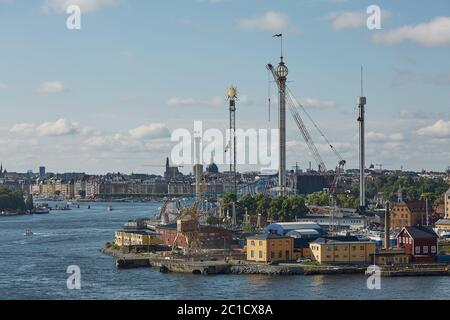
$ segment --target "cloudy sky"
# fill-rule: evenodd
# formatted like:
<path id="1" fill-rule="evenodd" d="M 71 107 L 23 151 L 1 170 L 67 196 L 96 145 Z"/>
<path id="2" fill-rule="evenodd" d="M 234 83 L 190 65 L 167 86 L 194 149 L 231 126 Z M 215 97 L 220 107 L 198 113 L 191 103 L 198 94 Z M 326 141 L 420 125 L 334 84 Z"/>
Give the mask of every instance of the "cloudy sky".
<path id="1" fill-rule="evenodd" d="M 202 120 L 204 127 L 224 129 L 228 126 L 226 90 L 230 84 L 238 86 L 240 94 L 237 125 L 242 128 L 268 128 L 276 126 L 276 105 L 272 105 L 272 120 L 268 121 L 269 80 L 265 64 L 278 62 L 280 44 L 271 35 L 282 32 L 285 36 L 285 60 L 289 68 L 289 87 L 300 99 L 312 117 L 353 167 L 357 167 L 357 100 L 360 90 L 360 64 L 365 68 L 365 94 L 367 98 L 367 143 L 368 163 L 383 164 L 385 168 L 426 169 L 445 170 L 450 163 L 450 2 L 446 0 L 421 1 L 291 0 L 178 0 L 154 1 L 120 0 L 0 0 L 0 161 L 10 171 L 37 170 L 39 164 L 54 172 L 81 171 L 90 173 L 121 172 L 162 172 L 162 168 L 144 166 L 162 163 L 171 150 L 170 134 L 176 128 L 193 129 L 193 120 Z M 288 119 L 288 168 L 298 163 L 304 169 L 312 159 L 293 121 Z M 65 9 L 71 4 L 79 5 L 82 11 L 81 30 L 67 30 Z M 382 30 L 368 30 L 366 8 L 375 3 L 382 8 Z M 334 167 L 337 161 L 310 123 L 305 121 L 328 167 Z M 275 95 L 275 86 L 271 83 L 271 95 Z"/>

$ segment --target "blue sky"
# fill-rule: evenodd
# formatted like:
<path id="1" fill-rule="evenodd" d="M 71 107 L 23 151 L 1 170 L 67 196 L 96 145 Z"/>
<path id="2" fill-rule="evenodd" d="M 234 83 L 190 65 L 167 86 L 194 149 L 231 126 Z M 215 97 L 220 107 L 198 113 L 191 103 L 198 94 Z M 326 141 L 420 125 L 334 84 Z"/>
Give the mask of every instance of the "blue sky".
<path id="1" fill-rule="evenodd" d="M 311 115 L 348 161 L 350 167 L 357 167 L 357 98 L 359 94 L 359 67 L 364 64 L 367 105 L 368 163 L 383 164 L 389 168 L 445 170 L 450 164 L 450 5 L 449 0 L 421 1 L 375 1 L 327 0 L 286 1 L 262 0 L 169 0 L 165 1 L 109 0 L 0 0 L 0 145 L 0 160 L 9 171 L 25 171 L 45 164 L 50 171 L 84 171 L 94 173 L 113 171 L 136 172 L 152 171 L 161 172 L 160 168 L 147 168 L 143 165 L 162 163 L 171 150 L 170 132 L 178 127 L 192 129 L 194 120 L 203 120 L 204 127 L 227 128 L 226 88 L 232 84 L 238 86 L 241 97 L 238 107 L 237 126 L 244 128 L 273 128 L 277 121 L 268 122 L 268 77 L 265 65 L 269 62 L 278 63 L 279 45 L 271 34 L 283 32 L 285 40 L 285 59 L 290 71 L 289 86 L 301 100 Z M 293 121 L 288 119 L 288 167 L 297 163 L 304 168 L 312 160 Z M 82 30 L 67 30 L 65 8 L 70 4 L 79 4 L 82 11 Z M 374 3 L 382 9 L 382 30 L 369 30 L 366 26 L 366 8 Z M 336 160 L 309 124 L 311 133 L 329 167 L 333 167 Z"/>

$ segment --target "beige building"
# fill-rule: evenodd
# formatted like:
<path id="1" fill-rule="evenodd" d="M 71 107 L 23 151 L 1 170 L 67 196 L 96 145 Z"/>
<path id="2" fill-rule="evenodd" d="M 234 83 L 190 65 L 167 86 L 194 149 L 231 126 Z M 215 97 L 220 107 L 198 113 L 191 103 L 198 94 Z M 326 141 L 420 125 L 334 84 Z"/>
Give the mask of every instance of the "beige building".
<path id="1" fill-rule="evenodd" d="M 158 234 L 150 232 L 142 231 L 115 231 L 115 244 L 122 246 L 133 246 L 154 245 L 158 245 L 164 243 L 161 239 Z"/>
<path id="2" fill-rule="evenodd" d="M 334 264 L 367 264 L 371 263 L 371 255 L 373 255 L 376 249 L 376 245 L 375 242 L 367 241 L 342 241 L 320 238 L 310 243 L 310 247 L 313 258 L 319 263 Z"/>

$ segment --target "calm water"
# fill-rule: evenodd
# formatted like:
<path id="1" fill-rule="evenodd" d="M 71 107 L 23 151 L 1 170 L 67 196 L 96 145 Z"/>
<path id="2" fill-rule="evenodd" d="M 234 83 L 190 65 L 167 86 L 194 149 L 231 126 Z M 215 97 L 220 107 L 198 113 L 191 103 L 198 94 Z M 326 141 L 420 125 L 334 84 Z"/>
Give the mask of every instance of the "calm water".
<path id="1" fill-rule="evenodd" d="M 91 203 L 92 210 L 87 210 L 87 204 L 82 204 L 80 209 L 75 208 L 71 211 L 53 212 L 47 215 L 40 215 L 0 218 L 0 299 L 7 299 L 257 299 L 450 299 L 450 277 L 382 278 L 382 290 L 367 290 L 365 276 L 302 276 L 278 277 L 241 275 L 199 276 L 184 274 L 162 274 L 156 269 L 116 270 L 114 266 L 115 260 L 99 252 L 104 243 L 113 239 L 114 230 L 118 229 L 129 219 L 152 216 L 159 204 L 160 203 L 114 203 L 114 211 L 108 213 L 106 209 L 107 204 Z M 66 285 L 66 270 L 68 265 L 77 265 L 81 267 L 82 283 L 82 290 L 67 290 Z M 31 229 L 36 235 L 24 236 L 25 229 Z"/>

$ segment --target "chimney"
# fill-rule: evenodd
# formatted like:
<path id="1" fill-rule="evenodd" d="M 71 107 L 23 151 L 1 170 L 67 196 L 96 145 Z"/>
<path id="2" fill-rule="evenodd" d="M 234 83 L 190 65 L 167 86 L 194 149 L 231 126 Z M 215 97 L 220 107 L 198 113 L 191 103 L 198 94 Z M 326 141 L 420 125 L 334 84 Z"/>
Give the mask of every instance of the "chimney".
<path id="1" fill-rule="evenodd" d="M 386 202 L 385 221 L 385 225 L 384 244 L 384 249 L 389 249 L 390 245 L 390 205 L 389 201 Z"/>

